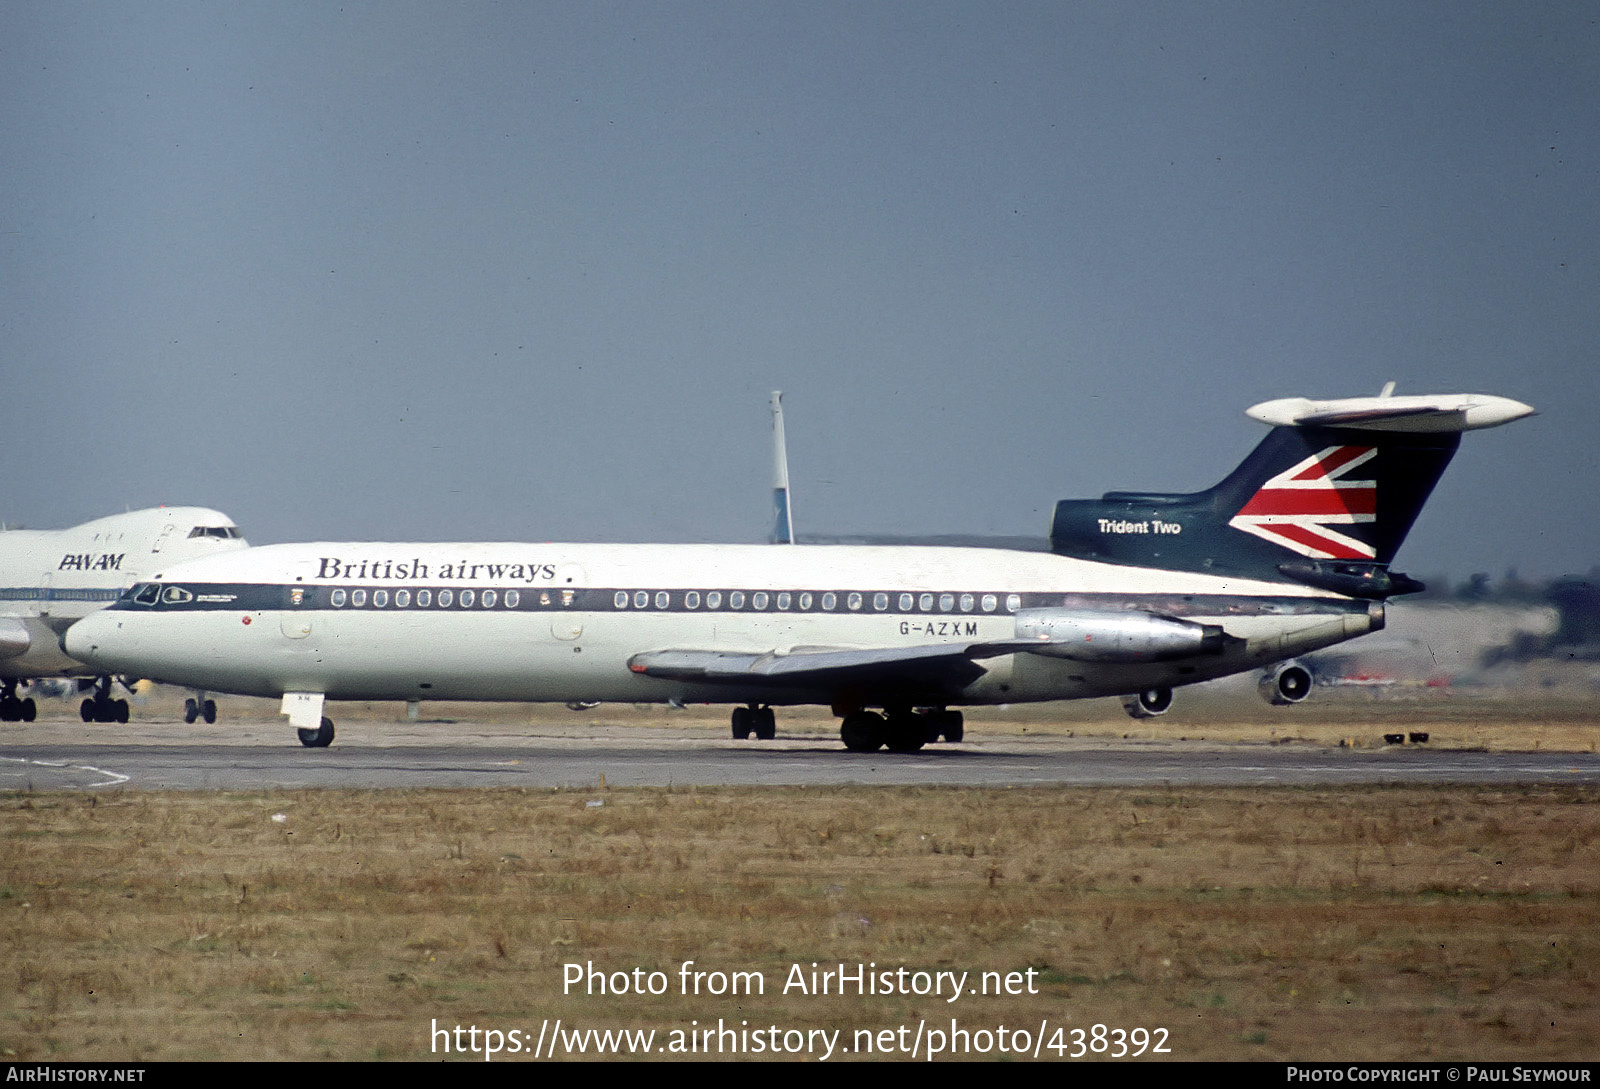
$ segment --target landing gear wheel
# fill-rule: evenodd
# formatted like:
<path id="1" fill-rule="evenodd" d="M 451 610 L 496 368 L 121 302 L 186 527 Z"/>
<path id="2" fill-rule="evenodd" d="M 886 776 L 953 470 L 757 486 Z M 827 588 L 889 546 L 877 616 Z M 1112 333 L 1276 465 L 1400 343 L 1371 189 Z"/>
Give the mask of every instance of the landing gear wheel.
<path id="1" fill-rule="evenodd" d="M 197 701 L 193 698 L 189 698 L 185 700 L 184 720 L 186 724 L 193 724 L 199 716 L 199 707 Z"/>
<path id="2" fill-rule="evenodd" d="M 942 739 L 947 742 L 958 743 L 964 739 L 964 717 L 962 712 L 945 710 L 929 713 L 930 722 L 928 733 L 930 742 Z"/>
<path id="3" fill-rule="evenodd" d="M 1170 688 L 1149 688 L 1123 697 L 1124 708 L 1131 717 L 1138 719 L 1154 717 L 1164 714 L 1170 709 L 1172 702 L 1172 692 Z"/>
<path id="4" fill-rule="evenodd" d="M 747 740 L 751 735 L 753 728 L 752 718 L 753 714 L 752 709 L 745 707 L 737 707 L 732 711 L 731 718 L 732 737 L 736 740 Z"/>
<path id="5" fill-rule="evenodd" d="M 865 753 L 876 752 L 885 742 L 885 722 L 882 716 L 870 711 L 856 711 L 845 716 L 840 725 L 841 739 L 848 751 Z"/>
<path id="6" fill-rule="evenodd" d="M 758 740 L 772 740 L 775 736 L 776 729 L 775 722 L 775 713 L 770 706 L 760 708 L 754 711 L 752 715 L 755 735 Z"/>
<path id="7" fill-rule="evenodd" d="M 0 697 L 0 721 L 19 721 L 22 717 L 22 705 L 14 696 Z"/>
<path id="8" fill-rule="evenodd" d="M 130 715 L 130 709 L 129 702 L 125 699 L 120 699 L 113 701 L 108 701 L 111 705 L 108 709 L 110 713 L 110 719 L 118 723 L 128 723 Z"/>
<path id="9" fill-rule="evenodd" d="M 31 696 L 21 701 L 21 706 L 20 711 L 21 717 L 21 721 L 27 722 L 31 722 L 35 721 L 37 712 L 36 702 Z"/>
<path id="10" fill-rule="evenodd" d="M 217 715 L 217 709 L 214 700 L 206 699 L 201 706 L 201 714 L 207 724 L 215 724 Z"/>
<path id="11" fill-rule="evenodd" d="M 83 722 L 87 723 L 97 721 L 96 708 L 96 701 L 91 698 L 87 698 L 80 704 L 80 714 Z"/>
<path id="12" fill-rule="evenodd" d="M 313 730 L 301 728 L 297 729 L 298 736 L 301 744 L 309 748 L 320 748 L 329 746 L 333 740 L 335 732 L 332 720 L 326 717 L 322 717 L 319 729 Z"/>
<path id="13" fill-rule="evenodd" d="M 890 752 L 907 753 L 919 751 L 927 741 L 928 726 L 923 716 L 908 712 L 900 712 L 889 716 L 885 728 L 885 742 Z"/>

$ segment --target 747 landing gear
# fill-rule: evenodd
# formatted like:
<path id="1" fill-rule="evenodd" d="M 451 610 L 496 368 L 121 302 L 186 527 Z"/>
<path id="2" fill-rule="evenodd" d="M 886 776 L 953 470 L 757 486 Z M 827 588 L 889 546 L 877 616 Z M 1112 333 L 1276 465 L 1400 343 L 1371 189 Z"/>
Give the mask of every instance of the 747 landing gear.
<path id="1" fill-rule="evenodd" d="M 129 719 L 129 702 L 125 699 L 111 699 L 110 694 L 112 680 L 110 676 L 101 676 L 94 683 L 95 696 L 84 700 L 80 706 L 80 714 L 83 722 L 116 723 L 127 723 Z"/>
<path id="2" fill-rule="evenodd" d="M 208 725 L 216 722 L 217 712 L 215 701 L 207 697 L 202 691 L 196 697 L 186 699 L 184 721 L 190 725 L 202 716 Z"/>
<path id="3" fill-rule="evenodd" d="M 731 715 L 732 737 L 737 740 L 747 740 L 753 732 L 758 740 L 772 740 L 775 736 L 775 714 L 772 707 L 753 705 L 735 708 Z"/>
<path id="4" fill-rule="evenodd" d="M 31 697 L 19 700 L 16 696 L 16 680 L 7 680 L 0 684 L 0 721 L 14 721 L 31 722 L 35 720 L 37 711 L 35 700 Z"/>

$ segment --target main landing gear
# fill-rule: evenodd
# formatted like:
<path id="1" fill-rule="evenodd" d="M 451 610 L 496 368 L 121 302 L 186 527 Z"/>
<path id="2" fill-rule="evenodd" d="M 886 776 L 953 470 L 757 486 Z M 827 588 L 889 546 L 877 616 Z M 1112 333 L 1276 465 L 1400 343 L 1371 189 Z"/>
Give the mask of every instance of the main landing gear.
<path id="1" fill-rule="evenodd" d="M 859 709 L 845 714 L 840 727 L 841 739 L 848 750 L 854 752 L 874 752 L 884 747 L 894 752 L 916 752 L 928 743 L 940 740 L 959 742 L 964 738 L 964 717 L 961 712 L 942 709 L 926 709 L 890 708 L 883 714 Z"/>
<path id="2" fill-rule="evenodd" d="M 37 712 L 35 700 L 31 697 L 19 700 L 16 696 L 16 680 L 6 680 L 0 683 L 0 721 L 15 722 L 31 722 L 35 720 Z"/>
<path id="3" fill-rule="evenodd" d="M 199 692 L 195 697 L 186 699 L 184 721 L 189 724 L 193 723 L 202 716 L 207 724 L 214 724 L 217 717 L 217 710 L 215 701 L 207 697 L 204 692 Z"/>
<path id="4" fill-rule="evenodd" d="M 110 695 L 112 680 L 111 676 L 100 676 L 94 683 L 95 696 L 83 700 L 80 706 L 80 714 L 83 722 L 112 723 L 127 723 L 129 719 L 129 702 L 125 699 L 112 699 Z"/>
<path id="5" fill-rule="evenodd" d="M 1139 719 L 1151 718 L 1165 714 L 1171 707 L 1173 698 L 1171 688 L 1149 688 L 1123 697 L 1123 704 L 1126 711 L 1132 718 Z"/>
<path id="6" fill-rule="evenodd" d="M 775 736 L 775 713 L 771 707 L 752 704 L 748 706 L 735 708 L 731 715 L 732 737 L 737 740 L 747 740 L 753 733 L 758 740 L 772 740 Z"/>

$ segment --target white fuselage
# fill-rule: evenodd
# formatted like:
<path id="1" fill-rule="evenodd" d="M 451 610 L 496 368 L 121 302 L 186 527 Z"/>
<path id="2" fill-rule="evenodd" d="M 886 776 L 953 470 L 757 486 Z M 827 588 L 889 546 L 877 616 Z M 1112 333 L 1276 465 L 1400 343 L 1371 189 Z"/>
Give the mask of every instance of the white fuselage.
<path id="1" fill-rule="evenodd" d="M 1150 613 L 1223 626 L 1231 640 L 1223 653 L 1157 662 L 1093 662 L 1022 652 L 986 656 L 945 695 L 950 703 L 979 704 L 1106 695 L 1190 683 L 1266 664 L 1364 633 L 1382 625 L 1382 607 L 1306 587 L 1097 563 L 1043 553 L 970 548 L 912 547 L 568 544 L 311 544 L 263 547 L 186 563 L 71 628 L 65 646 L 98 668 L 221 692 L 273 697 L 292 692 L 322 693 L 329 699 L 838 703 L 840 685 L 829 681 L 784 685 L 673 679 L 630 671 L 630 659 L 650 652 L 683 650 L 783 656 L 821 648 L 903 648 L 1000 642 L 1016 636 L 1018 610 L 1061 608 L 1110 615 Z M 868 705 L 883 705 L 881 692 L 849 693 Z"/>
<path id="2" fill-rule="evenodd" d="M 89 675 L 98 672 L 64 654 L 59 638 L 72 623 L 112 603 L 128 587 L 183 561 L 244 549 L 246 545 L 230 518 L 218 511 L 193 507 L 162 507 L 113 515 L 63 530 L 9 530 L 0 532 L 0 677 L 10 680 L 51 676 Z"/>

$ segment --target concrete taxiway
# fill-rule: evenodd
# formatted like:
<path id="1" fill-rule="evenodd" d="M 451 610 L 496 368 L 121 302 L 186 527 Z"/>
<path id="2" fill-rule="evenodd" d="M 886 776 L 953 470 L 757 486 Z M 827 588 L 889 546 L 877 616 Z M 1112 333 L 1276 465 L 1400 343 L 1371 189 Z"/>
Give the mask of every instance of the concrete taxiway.
<path id="1" fill-rule="evenodd" d="M 281 721 L 255 720 L 212 725 L 150 722 L 118 727 L 55 722 L 8 726 L 0 735 L 0 790 L 287 790 L 311 788 L 510 788 L 763 785 L 1142 786 L 1576 783 L 1600 785 L 1600 757 L 1593 753 L 1466 751 L 1415 746 L 1349 749 L 1301 743 L 1230 743 L 1061 737 L 974 736 L 962 744 L 932 746 L 916 754 L 850 754 L 827 735 L 782 736 L 770 742 L 737 742 L 702 728 L 577 726 L 528 732 L 471 723 L 350 723 L 330 749 L 303 749 Z"/>

